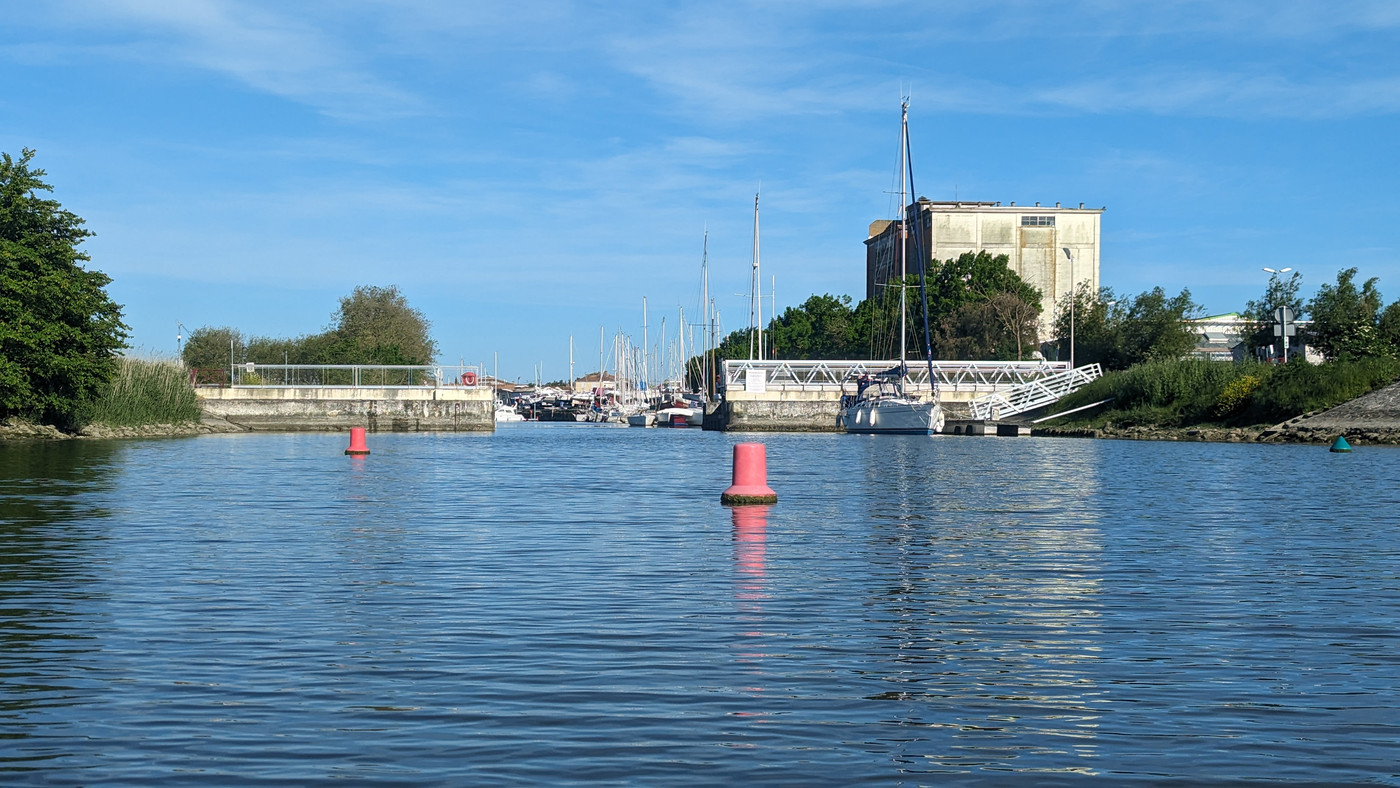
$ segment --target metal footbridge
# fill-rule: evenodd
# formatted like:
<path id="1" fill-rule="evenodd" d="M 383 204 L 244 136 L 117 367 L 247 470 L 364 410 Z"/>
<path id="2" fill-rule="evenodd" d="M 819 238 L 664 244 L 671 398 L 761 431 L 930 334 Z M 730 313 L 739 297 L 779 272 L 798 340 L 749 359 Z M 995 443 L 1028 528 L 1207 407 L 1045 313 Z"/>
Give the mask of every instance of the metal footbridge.
<path id="1" fill-rule="evenodd" d="M 1067 370 L 1019 384 L 1000 391 L 976 398 L 969 403 L 972 418 L 978 420 L 997 420 L 1033 410 L 1050 404 L 1101 376 L 1103 371 L 1098 363 Z"/>
<path id="2" fill-rule="evenodd" d="M 728 391 L 805 392 L 829 392 L 839 396 L 843 384 L 861 375 L 873 375 L 888 369 L 895 363 L 888 360 L 726 360 L 723 365 L 724 383 Z M 961 392 L 966 395 L 1007 391 L 1070 370 L 1067 362 L 1036 361 L 933 361 L 933 379 L 943 396 Z M 914 392 L 930 391 L 928 364 L 911 359 L 908 363 L 908 389 Z"/>

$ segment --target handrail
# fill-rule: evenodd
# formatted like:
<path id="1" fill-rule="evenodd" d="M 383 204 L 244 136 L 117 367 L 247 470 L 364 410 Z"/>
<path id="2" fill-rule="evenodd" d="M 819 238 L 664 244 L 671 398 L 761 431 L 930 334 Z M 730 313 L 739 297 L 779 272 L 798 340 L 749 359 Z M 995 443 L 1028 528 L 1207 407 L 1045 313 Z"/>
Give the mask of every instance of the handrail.
<path id="1" fill-rule="evenodd" d="M 978 420 L 995 420 L 1036 409 L 1054 402 L 1102 376 L 1101 366 L 1095 363 L 1049 376 L 974 399 L 969 404 L 972 417 Z"/>
<path id="2" fill-rule="evenodd" d="M 863 375 L 874 375 L 895 366 L 897 362 L 884 360 L 725 360 L 724 365 L 724 383 L 729 388 L 743 388 L 749 370 L 762 371 L 766 388 L 775 390 L 839 388 L 846 382 Z M 999 391 L 1069 370 L 1068 362 L 1037 361 L 934 361 L 931 368 L 940 391 Z M 909 365 L 907 389 L 929 391 L 929 366 Z"/>
<path id="3" fill-rule="evenodd" d="M 247 363 L 233 365 L 230 369 L 232 386 L 272 388 L 300 387 L 335 388 L 363 387 L 432 389 L 437 388 L 477 388 L 487 384 L 478 365 L 418 365 L 272 364 Z"/>

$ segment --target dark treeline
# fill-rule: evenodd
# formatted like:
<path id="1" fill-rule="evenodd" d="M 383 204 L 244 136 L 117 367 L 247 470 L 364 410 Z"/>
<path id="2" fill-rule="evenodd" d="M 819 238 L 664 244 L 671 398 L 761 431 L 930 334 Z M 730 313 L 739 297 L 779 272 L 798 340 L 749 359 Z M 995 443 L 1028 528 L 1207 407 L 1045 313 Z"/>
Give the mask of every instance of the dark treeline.
<path id="1" fill-rule="evenodd" d="M 293 338 L 245 337 L 239 330 L 229 327 L 202 327 L 192 332 L 181 353 L 185 364 L 194 369 L 227 369 L 231 363 L 292 364 L 354 364 L 421 365 L 432 364 L 437 352 L 436 344 L 429 336 L 430 324 L 420 311 L 410 306 L 397 287 L 360 286 L 341 300 L 329 326 L 322 332 Z"/>
<path id="2" fill-rule="evenodd" d="M 968 253 L 931 267 L 927 285 L 928 312 L 935 359 L 1029 359 L 1039 348 L 1038 328 L 1041 294 L 1008 267 L 1005 255 L 993 256 L 986 252 Z M 779 359 L 844 359 L 895 358 L 899 355 L 900 287 L 906 286 L 907 356 L 915 359 L 924 357 L 923 311 L 918 275 L 890 282 L 881 294 L 853 306 L 850 296 L 814 295 L 799 306 L 789 308 L 766 324 L 764 338 L 766 355 Z M 719 358 L 748 358 L 751 332 L 746 327 L 732 332 L 721 341 Z"/>
<path id="3" fill-rule="evenodd" d="M 941 360 L 1023 360 L 1046 357 L 1069 360 L 1070 298 L 1066 298 L 1057 311 L 1050 337 L 1041 337 L 1041 293 L 1008 268 L 1007 257 L 981 251 L 931 265 L 926 290 L 933 358 Z M 1187 290 L 1169 298 L 1159 287 L 1132 297 L 1118 298 L 1106 287 L 1096 293 L 1085 287 L 1078 292 L 1074 310 L 1076 361 L 1081 364 L 1098 362 L 1117 370 L 1149 359 L 1181 357 L 1195 345 L 1196 333 L 1184 320 L 1200 315 L 1200 309 Z M 849 296 L 815 295 L 771 320 L 765 328 L 765 354 L 774 359 L 895 359 L 899 353 L 899 281 L 894 281 L 878 297 L 864 300 L 852 308 Z M 924 356 L 923 309 L 917 274 L 902 281 L 907 287 L 907 358 L 918 359 Z M 749 358 L 751 331 L 746 328 L 729 333 L 717 351 L 720 359 Z"/>

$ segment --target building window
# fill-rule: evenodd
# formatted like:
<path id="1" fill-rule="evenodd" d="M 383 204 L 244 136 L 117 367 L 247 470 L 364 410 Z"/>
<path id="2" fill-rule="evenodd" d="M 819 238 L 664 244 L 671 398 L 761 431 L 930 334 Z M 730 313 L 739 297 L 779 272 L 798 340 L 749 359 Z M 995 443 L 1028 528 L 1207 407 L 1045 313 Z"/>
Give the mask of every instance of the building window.
<path id="1" fill-rule="evenodd" d="M 1027 215 L 1021 217 L 1021 226 L 1025 227 L 1046 226 L 1051 227 L 1055 226 L 1055 216 L 1035 216 Z"/>

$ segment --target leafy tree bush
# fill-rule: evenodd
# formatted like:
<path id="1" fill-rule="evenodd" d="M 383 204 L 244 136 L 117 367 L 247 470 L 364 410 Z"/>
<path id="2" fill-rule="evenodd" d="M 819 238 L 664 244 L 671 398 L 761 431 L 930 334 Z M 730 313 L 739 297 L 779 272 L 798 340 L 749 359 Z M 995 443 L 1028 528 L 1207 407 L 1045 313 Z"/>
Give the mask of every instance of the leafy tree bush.
<path id="1" fill-rule="evenodd" d="M 1380 316 L 1377 326 L 1378 335 L 1386 350 L 1391 355 L 1400 357 L 1400 299 L 1387 306 Z"/>
<path id="2" fill-rule="evenodd" d="M 1219 419 L 1229 419 L 1238 413 L 1250 399 L 1252 394 L 1258 389 L 1263 379 L 1263 374 L 1243 374 L 1226 384 L 1217 398 L 1213 411 L 1214 416 Z"/>
<path id="3" fill-rule="evenodd" d="M 82 267 L 91 258 L 77 248 L 90 234 L 81 218 L 62 208 L 59 202 L 38 195 L 53 188 L 42 180 L 46 171 L 30 167 L 35 151 L 25 148 L 18 159 L 0 153 L 0 416 L 20 415 L 72 431 L 90 419 L 95 401 L 110 389 L 117 351 L 124 347 L 128 328 L 121 322 L 121 307 L 110 299 L 104 288 L 112 281 L 105 274 Z"/>
<path id="4" fill-rule="evenodd" d="M 1053 327 L 1061 359 L 1068 360 L 1071 329 L 1071 302 L 1073 306 L 1075 364 L 1101 363 L 1108 370 L 1123 370 L 1143 362 L 1181 359 L 1195 347 L 1197 340 L 1195 329 L 1185 321 L 1200 315 L 1201 307 L 1193 301 L 1189 290 L 1184 289 L 1176 296 L 1168 297 L 1160 287 L 1129 297 L 1117 297 L 1110 288 L 1101 288 L 1096 294 L 1086 285 L 1082 285 L 1061 302 Z"/>
<path id="5" fill-rule="evenodd" d="M 1249 327 L 1243 332 L 1242 337 L 1252 357 L 1257 349 L 1277 345 L 1279 340 L 1273 335 L 1274 311 L 1280 306 L 1288 306 L 1294 314 L 1295 320 L 1304 320 L 1306 315 L 1305 307 L 1299 292 L 1301 284 L 1301 274 L 1295 271 L 1286 279 L 1273 272 L 1262 298 L 1248 302 L 1241 316 L 1249 321 Z"/>
<path id="6" fill-rule="evenodd" d="M 359 286 L 348 296 L 341 299 L 335 325 L 329 332 L 335 336 L 330 351 L 337 363 L 426 365 L 432 363 L 437 353 L 436 343 L 430 337 L 430 325 L 421 311 L 411 307 L 397 286 L 382 287 Z"/>
<path id="7" fill-rule="evenodd" d="M 427 365 L 433 363 L 438 348 L 429 335 L 430 325 L 420 310 L 411 307 L 397 287 L 360 286 L 343 298 L 330 326 L 323 332 L 290 339 L 266 337 L 245 338 L 239 330 L 228 327 L 202 327 L 192 332 L 182 351 L 182 358 L 190 368 L 227 369 L 231 361 L 236 364 L 246 363 Z"/>
<path id="8" fill-rule="evenodd" d="M 772 321 L 769 328 L 774 356 L 778 358 L 799 359 L 835 359 L 850 358 L 854 342 L 855 316 L 850 296 L 812 295 L 800 307 L 787 307 L 782 316 Z"/>
<path id="9" fill-rule="evenodd" d="M 1307 307 L 1313 319 L 1308 332 L 1311 344 L 1329 360 L 1344 358 L 1359 358 L 1385 354 L 1388 349 L 1381 336 L 1378 326 L 1382 299 L 1374 277 L 1368 280 L 1358 289 L 1354 281 L 1358 269 L 1353 267 L 1338 272 L 1336 284 L 1323 284 Z"/>
<path id="10" fill-rule="evenodd" d="M 220 369 L 227 370 L 231 362 L 242 363 L 247 360 L 247 343 L 242 333 L 232 327 L 212 327 L 204 326 L 196 329 L 190 333 L 181 351 L 181 356 L 185 364 L 192 369 Z"/>

